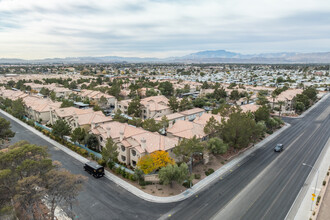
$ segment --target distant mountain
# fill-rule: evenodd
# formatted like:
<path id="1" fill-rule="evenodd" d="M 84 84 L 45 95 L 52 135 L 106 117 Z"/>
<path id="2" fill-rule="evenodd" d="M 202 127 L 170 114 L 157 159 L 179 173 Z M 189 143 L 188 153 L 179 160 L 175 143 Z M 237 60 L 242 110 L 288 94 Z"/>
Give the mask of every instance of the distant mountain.
<path id="1" fill-rule="evenodd" d="M 90 63 L 259 63 L 263 64 L 282 63 L 330 63 L 330 52 L 316 53 L 299 53 L 289 52 L 272 53 L 250 54 L 243 54 L 222 50 L 209 50 L 193 53 L 179 57 L 172 57 L 160 59 L 151 57 L 147 58 L 133 57 L 105 56 L 101 57 L 78 57 L 56 58 L 51 58 L 32 60 L 14 59 L 0 58 L 0 64 L 51 64 Z"/>
<path id="2" fill-rule="evenodd" d="M 225 50 L 218 50 L 212 51 L 206 50 L 208 51 L 202 51 L 195 53 L 190 54 L 182 57 L 180 58 L 187 59 L 196 59 L 213 58 L 240 58 L 241 56 L 241 54 L 227 51 Z"/>

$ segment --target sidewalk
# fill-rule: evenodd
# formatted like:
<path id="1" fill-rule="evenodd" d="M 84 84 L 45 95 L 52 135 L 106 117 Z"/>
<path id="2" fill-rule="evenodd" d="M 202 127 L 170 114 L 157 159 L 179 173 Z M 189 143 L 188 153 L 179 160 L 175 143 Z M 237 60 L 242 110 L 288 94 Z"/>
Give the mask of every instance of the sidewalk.
<path id="1" fill-rule="evenodd" d="M 112 181 L 123 188 L 142 199 L 152 202 L 159 203 L 168 203 L 181 201 L 186 199 L 199 192 L 224 174 L 229 171 L 234 167 L 238 165 L 241 161 L 252 153 L 259 148 L 263 146 L 288 128 L 291 125 L 287 124 L 254 146 L 247 150 L 237 157 L 217 170 L 213 173 L 196 184 L 191 188 L 177 195 L 168 197 L 160 197 L 151 195 L 146 193 L 125 181 L 111 173 L 105 170 L 105 177 Z M 5 115 L 9 118 L 18 123 L 27 129 L 34 133 L 61 150 L 76 159 L 82 163 L 89 161 L 85 158 L 64 146 L 57 142 L 30 126 L 11 115 L 4 111 L 0 110 L 1 113 Z"/>
<path id="2" fill-rule="evenodd" d="M 330 164 L 330 138 L 326 144 L 324 148 L 316 162 L 315 161 L 314 167 L 319 170 L 319 177 L 316 172 L 313 168 L 306 180 L 304 185 L 301 189 L 296 199 L 287 215 L 285 219 L 290 220 L 305 220 L 309 219 L 312 215 L 316 205 L 316 199 L 320 192 L 324 178 L 325 178 Z M 317 179 L 316 188 L 316 196 L 314 202 L 312 200 L 312 194 L 314 193 L 315 185 Z M 306 167 L 307 170 L 312 168 Z M 312 206 L 312 202 L 313 202 L 313 206 Z M 311 208 L 312 207 L 312 211 Z"/>

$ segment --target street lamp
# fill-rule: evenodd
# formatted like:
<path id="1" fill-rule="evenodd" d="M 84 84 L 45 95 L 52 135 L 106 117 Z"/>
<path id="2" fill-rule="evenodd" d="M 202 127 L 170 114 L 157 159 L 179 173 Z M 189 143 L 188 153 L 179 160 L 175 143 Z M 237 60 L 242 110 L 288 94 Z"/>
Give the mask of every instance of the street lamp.
<path id="1" fill-rule="evenodd" d="M 305 163 L 301 164 L 304 166 L 312 167 L 311 168 L 317 171 L 317 176 L 314 189 L 314 195 L 316 195 L 315 192 L 316 194 L 317 181 L 318 183 L 319 170 L 316 168 L 315 168 L 312 166 Z M 311 208 L 311 212 L 312 210 L 313 205 L 313 201 L 312 199 Z"/>

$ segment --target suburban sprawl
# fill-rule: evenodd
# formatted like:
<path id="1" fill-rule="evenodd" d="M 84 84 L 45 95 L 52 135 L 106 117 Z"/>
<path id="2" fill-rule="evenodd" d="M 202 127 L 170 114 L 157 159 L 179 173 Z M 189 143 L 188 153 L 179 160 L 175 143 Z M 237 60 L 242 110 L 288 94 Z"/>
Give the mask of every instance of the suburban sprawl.
<path id="1" fill-rule="evenodd" d="M 330 65 L 276 64 L 141 64 L 114 63 L 112 64 L 6 64 L 0 65 L 0 107 L 4 113 L 8 113 L 70 150 L 104 167 L 106 171 L 144 192 L 153 196 L 164 197 L 179 195 L 235 159 L 285 126 L 285 119 L 298 117 L 310 108 L 330 91 Z M 0 116 L 0 159 L 7 162 L 0 162 L 0 182 L 9 188 L 0 188 L 0 199 L 4 213 L 12 207 L 23 210 L 20 214 L 33 215 L 35 219 L 41 219 L 45 211 L 36 212 L 34 208 L 45 200 L 35 187 L 26 188 L 29 183 L 45 182 L 45 193 L 55 200 L 46 200 L 43 209 L 49 209 L 53 220 L 58 208 L 66 198 L 56 203 L 57 196 L 53 187 L 68 178 L 72 184 L 65 192 L 71 191 L 69 202 L 71 205 L 87 178 L 80 175 L 72 175 L 60 170 L 56 164 L 50 162 L 45 148 L 24 141 L 13 145 L 10 141 L 16 134 L 10 130 L 10 123 Z M 22 193 L 22 187 L 31 190 L 40 197 L 28 200 Z M 29 162 L 26 155 L 14 160 L 11 156 L 30 148 Z M 44 167 L 45 173 L 31 172 L 34 163 Z M 14 201 L 29 202 L 32 204 L 19 207 Z M 15 179 L 8 180 L 9 172 L 14 173 Z M 10 187 L 11 183 L 16 190 Z"/>

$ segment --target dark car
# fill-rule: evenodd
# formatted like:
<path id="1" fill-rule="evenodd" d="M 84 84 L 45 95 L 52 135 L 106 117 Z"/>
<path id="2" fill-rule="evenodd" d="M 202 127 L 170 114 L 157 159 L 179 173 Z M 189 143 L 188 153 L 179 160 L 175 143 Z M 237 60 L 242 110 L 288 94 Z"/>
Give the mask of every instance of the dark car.
<path id="1" fill-rule="evenodd" d="M 277 144 L 275 148 L 274 149 L 275 152 L 279 152 L 283 151 L 283 144 Z"/>
<path id="2" fill-rule="evenodd" d="M 104 167 L 94 162 L 89 162 L 91 161 L 84 163 L 84 168 L 88 173 L 92 175 L 96 178 L 100 178 L 100 177 L 104 176 Z"/>

